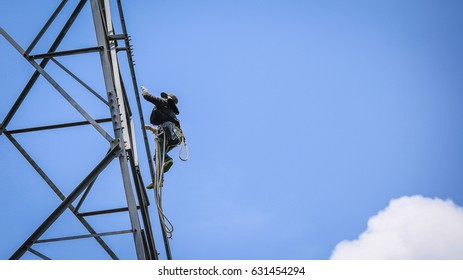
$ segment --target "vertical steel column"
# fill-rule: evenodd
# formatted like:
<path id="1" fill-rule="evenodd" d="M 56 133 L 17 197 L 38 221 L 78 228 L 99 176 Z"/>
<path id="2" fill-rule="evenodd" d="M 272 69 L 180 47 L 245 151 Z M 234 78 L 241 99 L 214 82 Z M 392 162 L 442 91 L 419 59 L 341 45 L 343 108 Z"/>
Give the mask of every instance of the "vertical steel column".
<path id="1" fill-rule="evenodd" d="M 145 123 L 137 85 L 137 81 L 135 73 L 132 50 L 131 46 L 129 42 L 129 38 L 124 16 L 121 0 L 117 0 L 117 3 L 121 26 L 124 39 L 125 46 L 130 73 L 131 75 L 133 88 L 139 114 L 140 126 L 144 127 Z M 138 200 L 142 203 L 142 201 L 147 201 L 142 204 L 146 206 L 140 210 L 145 226 L 148 245 L 155 254 L 154 259 L 158 258 L 154 242 L 154 237 L 150 223 L 150 219 L 148 209 L 149 201 L 143 184 L 140 189 L 137 189 Z M 154 181 L 154 167 L 146 130 L 142 128 L 142 133 L 147 157 L 148 161 L 151 181 Z M 132 173 L 137 175 L 139 182 L 142 182 L 140 171 L 137 160 L 131 160 L 133 170 Z M 172 259 L 169 242 L 164 232 L 163 231 L 164 244 L 166 249 L 167 259 Z M 136 151 L 134 151 L 134 158 L 136 155 Z"/>
<path id="2" fill-rule="evenodd" d="M 100 55 L 111 114 L 115 138 L 120 139 L 122 148 L 119 159 L 123 182 L 125 192 L 127 201 L 137 257 L 139 259 L 146 259 L 139 217 L 129 171 L 127 152 L 128 135 L 126 109 L 123 96 L 116 50 L 116 41 L 110 40 L 109 36 L 114 34 L 111 17 L 109 1 L 105 0 L 91 0 L 91 8 L 94 22 L 98 45 L 102 48 Z"/>

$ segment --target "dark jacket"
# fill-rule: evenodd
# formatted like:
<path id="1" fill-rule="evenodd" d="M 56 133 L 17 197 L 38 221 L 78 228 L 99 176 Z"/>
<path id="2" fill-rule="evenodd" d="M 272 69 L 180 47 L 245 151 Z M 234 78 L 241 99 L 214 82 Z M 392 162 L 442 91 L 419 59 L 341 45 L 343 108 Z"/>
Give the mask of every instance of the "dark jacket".
<path id="1" fill-rule="evenodd" d="M 179 121 L 176 116 L 179 113 L 173 107 L 166 99 L 154 96 L 148 93 L 143 95 L 144 99 L 154 104 L 155 106 L 152 111 L 150 118 L 150 123 L 154 125 L 159 125 L 168 121 L 173 123 L 179 126 Z"/>

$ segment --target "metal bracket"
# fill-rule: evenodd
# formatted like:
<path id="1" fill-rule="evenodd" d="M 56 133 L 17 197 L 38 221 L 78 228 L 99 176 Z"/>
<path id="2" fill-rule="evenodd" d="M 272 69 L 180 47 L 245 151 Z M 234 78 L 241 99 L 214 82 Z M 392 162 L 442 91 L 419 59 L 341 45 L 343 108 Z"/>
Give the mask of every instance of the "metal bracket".
<path id="1" fill-rule="evenodd" d="M 113 35 L 108 35 L 108 38 L 111 40 L 125 40 L 126 38 L 125 34 L 115 34 Z"/>

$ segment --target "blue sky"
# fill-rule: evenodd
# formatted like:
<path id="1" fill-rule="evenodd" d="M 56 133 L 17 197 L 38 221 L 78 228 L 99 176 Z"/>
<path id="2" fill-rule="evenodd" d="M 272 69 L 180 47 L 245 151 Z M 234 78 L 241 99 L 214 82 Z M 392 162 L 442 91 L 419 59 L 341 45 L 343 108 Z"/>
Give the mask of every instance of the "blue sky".
<path id="1" fill-rule="evenodd" d="M 387 207 L 391 200 L 409 196 L 418 196 L 449 200 L 462 207 L 463 161 L 463 102 L 462 3 L 458 1 L 315 1 L 279 0 L 179 1 L 123 1 L 125 17 L 134 48 L 137 80 L 154 94 L 164 91 L 175 93 L 179 98 L 180 119 L 189 144 L 190 158 L 185 164 L 176 157 L 178 150 L 170 152 L 176 161 L 166 177 L 163 202 L 165 212 L 175 227 L 171 248 L 175 259 L 329 259 L 338 242 L 355 239 L 366 230 L 368 220 Z M 0 135 L 1 210 L 0 259 L 7 259 L 60 202 L 8 140 Z M 18 135 L 17 139 L 67 195 L 101 158 L 107 150 L 107 143 L 90 126 L 74 129 Z M 45 80 L 40 79 L 7 129 L 83 120 Z M 11 1 L 0 5 L 0 25 L 25 49 L 60 1 Z M 0 38 L 1 122 L 33 72 L 32 68 L 4 39 Z M 86 208 L 94 210 L 110 205 L 119 207 L 124 203 L 122 189 L 112 177 L 118 176 L 118 166 L 114 164 L 100 179 Z M 66 57 L 59 60 L 104 96 L 104 87 L 98 55 L 90 54 L 77 59 Z M 96 41 L 88 3 L 59 50 L 96 46 Z M 108 258 L 89 240 L 68 243 L 72 249 L 61 250 L 58 243 L 42 250 L 57 258 Z M 95 118 L 108 116 L 107 107 L 76 85 L 69 85 L 69 89 Z M 68 212 L 45 235 L 52 237 L 85 232 Z M 101 231 L 127 226 L 123 215 L 90 220 Z M 118 236 L 108 240 L 124 258 L 133 258 L 130 237 Z M 59 25 L 36 48 L 37 53 L 46 51 Z M 149 176 L 145 153 L 139 150 L 145 182 Z M 51 63 L 49 70 L 59 81 L 67 79 Z M 156 245 L 164 258 L 161 235 L 156 231 Z M 148 118 L 152 104 L 143 102 L 144 116 Z M 70 2 L 61 20 L 65 19 L 77 1 Z M 155 209 L 151 206 L 153 225 L 157 227 Z M 130 91 L 132 109 L 136 112 L 136 104 Z M 141 132 L 138 128 L 137 135 L 141 150 Z M 135 114 L 134 121 L 139 129 L 139 121 Z"/>

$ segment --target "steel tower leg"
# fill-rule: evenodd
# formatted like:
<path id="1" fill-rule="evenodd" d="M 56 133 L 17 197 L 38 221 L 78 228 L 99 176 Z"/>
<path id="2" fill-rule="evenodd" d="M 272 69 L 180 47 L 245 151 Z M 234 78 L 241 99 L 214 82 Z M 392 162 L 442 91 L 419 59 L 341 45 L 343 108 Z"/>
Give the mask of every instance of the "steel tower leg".
<path id="1" fill-rule="evenodd" d="M 100 55 L 108 98 L 113 122 L 113 126 L 116 139 L 120 139 L 122 146 L 122 152 L 119 157 L 120 164 L 131 224 L 133 231 L 136 253 L 138 259 L 145 259 L 145 254 L 139 217 L 129 172 L 127 153 L 126 149 L 129 143 L 128 126 L 128 121 L 127 110 L 121 82 L 117 55 L 116 50 L 116 42 L 109 37 L 115 35 L 114 32 L 110 10 L 109 0 L 90 0 L 95 29 L 97 38 L 98 46 L 102 48 Z"/>
<path id="2" fill-rule="evenodd" d="M 140 124 L 143 128 L 145 124 L 144 118 L 142 112 L 142 108 L 139 96 L 138 88 L 136 87 L 137 83 L 134 67 L 134 63 L 132 59 L 132 55 L 131 52 L 128 52 L 129 67 L 134 87 L 135 97 L 137 105 L 138 110 L 140 113 Z M 145 129 L 143 129 L 142 132 L 149 165 L 149 168 L 151 177 L 151 181 L 154 182 L 155 174 L 151 151 L 150 150 L 148 137 Z M 131 47 L 129 43 L 129 39 L 127 34 L 127 30 L 124 17 L 121 0 L 117 0 L 118 9 L 121 22 L 121 27 L 123 32 L 125 36 L 125 47 L 127 50 L 131 50 Z M 161 217 L 159 217 L 161 225 L 164 244 L 167 259 L 172 261 L 172 255 L 170 247 L 169 239 L 165 231 L 162 226 Z"/>
<path id="3" fill-rule="evenodd" d="M 61 203 L 17 250 L 9 259 L 20 259 L 27 251 L 43 259 L 51 259 L 33 248 L 33 244 L 88 238 L 94 238 L 113 259 L 119 259 L 101 237 L 117 234 L 131 233 L 134 239 L 136 259 L 158 259 L 158 254 L 155 247 L 154 238 L 148 211 L 149 202 L 140 172 L 134 130 L 129 103 L 125 90 L 118 59 L 117 51 L 126 50 L 129 57 L 129 64 L 139 112 L 142 115 L 134 72 L 125 24 L 123 23 L 123 34 L 115 34 L 111 16 L 109 0 L 80 0 L 53 43 L 47 53 L 31 55 L 32 50 L 46 32 L 68 1 L 62 0 L 58 7 L 26 50 L 22 49 L 17 42 L 13 40 L 6 31 L 0 28 L 0 33 L 36 70 L 0 125 L 0 135 L 5 134 L 13 145 L 61 200 Z M 11 135 L 16 134 L 76 127 L 90 124 L 108 143 L 110 148 L 104 157 L 70 194 L 66 197 L 39 165 Z M 8 130 L 8 125 L 40 76 L 44 78 L 49 83 L 78 111 L 85 121 L 80 121 L 35 127 Z M 118 159 L 127 207 L 123 207 L 79 213 L 83 201 L 88 197 L 98 177 L 116 157 Z M 89 52 L 99 52 L 107 97 L 107 101 L 58 61 L 54 57 L 81 54 Z M 50 60 L 109 107 L 110 118 L 95 119 L 52 77 L 52 73 L 44 70 Z M 68 50 L 56 52 L 61 42 L 84 6 L 89 1 L 96 33 L 97 46 L 74 50 Z M 70 210 L 88 231 L 88 234 L 38 240 L 66 210 Z M 118 212 L 128 212 L 131 229 L 109 232 L 97 233 L 86 220 L 87 216 L 111 214 Z M 113 135 L 99 125 L 103 122 L 112 122 Z M 151 173 L 153 173 L 149 147 L 146 142 L 146 133 L 143 131 Z M 125 40 L 126 48 L 118 48 L 116 40 Z M 120 0 L 117 1 L 121 20 L 123 20 Z M 167 244 L 168 259 L 172 258 Z M 80 197 L 75 208 L 72 204 Z"/>

